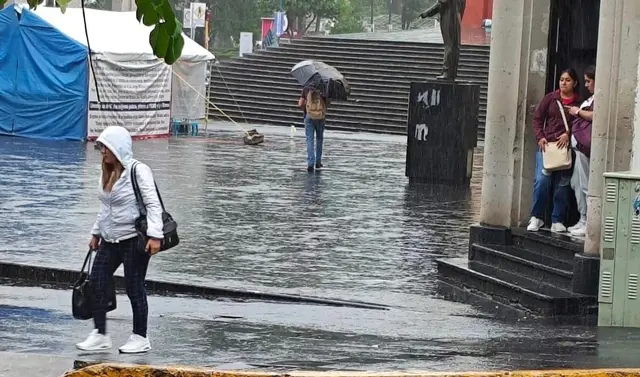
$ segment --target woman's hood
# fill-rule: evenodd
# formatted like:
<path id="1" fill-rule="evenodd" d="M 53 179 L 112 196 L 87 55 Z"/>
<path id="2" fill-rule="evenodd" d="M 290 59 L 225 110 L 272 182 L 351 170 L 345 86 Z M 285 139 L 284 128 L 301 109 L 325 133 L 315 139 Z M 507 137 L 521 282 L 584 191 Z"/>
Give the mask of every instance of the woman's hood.
<path id="1" fill-rule="evenodd" d="M 124 127 L 118 126 L 109 126 L 101 133 L 97 140 L 110 150 L 124 167 L 128 166 L 133 157 L 132 142 L 130 134 Z"/>

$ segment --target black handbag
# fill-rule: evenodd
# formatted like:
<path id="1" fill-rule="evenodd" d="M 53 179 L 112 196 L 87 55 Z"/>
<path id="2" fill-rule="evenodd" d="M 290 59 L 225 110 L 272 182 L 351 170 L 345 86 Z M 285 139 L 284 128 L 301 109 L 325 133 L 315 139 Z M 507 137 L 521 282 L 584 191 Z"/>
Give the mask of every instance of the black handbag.
<path id="1" fill-rule="evenodd" d="M 178 245 L 180 241 L 177 231 L 177 223 L 173 218 L 166 210 L 157 185 L 154 180 L 154 184 L 162 209 L 163 233 L 164 237 L 161 241 L 160 251 L 164 251 L 172 248 Z M 138 164 L 136 161 L 131 170 L 131 179 L 138 206 L 140 213 L 140 217 L 136 220 L 135 225 L 136 230 L 142 239 L 145 240 L 145 245 L 147 238 L 147 212 L 137 181 L 136 169 Z"/>
<path id="2" fill-rule="evenodd" d="M 91 257 L 93 253 L 93 250 L 89 250 L 85 259 L 78 279 L 74 284 L 72 294 L 72 314 L 75 319 L 86 320 L 93 318 L 93 293 L 91 288 L 90 279 Z M 115 287 L 113 281 L 110 283 L 109 298 L 107 305 L 107 312 L 115 310 L 117 306 Z"/>

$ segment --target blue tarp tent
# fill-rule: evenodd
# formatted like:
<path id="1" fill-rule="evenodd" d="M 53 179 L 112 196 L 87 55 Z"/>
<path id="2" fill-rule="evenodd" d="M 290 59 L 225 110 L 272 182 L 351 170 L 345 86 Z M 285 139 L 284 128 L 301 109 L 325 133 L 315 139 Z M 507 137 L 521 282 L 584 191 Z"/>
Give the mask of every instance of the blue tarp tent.
<path id="1" fill-rule="evenodd" d="M 0 134 L 55 140 L 79 140 L 86 139 L 87 131 L 89 65 L 87 48 L 83 45 L 62 33 L 30 10 L 23 8 L 19 14 L 14 6 L 10 6 L 0 11 L 0 34 L 2 42 L 0 46 Z"/>

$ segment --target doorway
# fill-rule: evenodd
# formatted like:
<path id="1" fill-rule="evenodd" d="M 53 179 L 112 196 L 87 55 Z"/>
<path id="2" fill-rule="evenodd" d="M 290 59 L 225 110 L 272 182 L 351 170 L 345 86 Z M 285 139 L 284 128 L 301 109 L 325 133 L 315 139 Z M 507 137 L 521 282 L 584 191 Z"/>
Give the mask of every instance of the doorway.
<path id="1" fill-rule="evenodd" d="M 546 88 L 547 92 L 557 89 L 560 72 L 565 69 L 572 67 L 576 70 L 580 79 L 581 94 L 584 99 L 589 95 L 584 87 L 583 76 L 584 69 L 588 66 L 596 63 L 596 58 L 600 5 L 600 0 L 551 0 L 549 27 L 547 81 Z"/>
<path id="2" fill-rule="evenodd" d="M 584 86 L 584 72 L 585 68 L 596 63 L 596 58 L 599 22 L 600 0 L 551 0 L 548 47 L 546 93 L 558 89 L 559 73 L 568 68 L 574 68 L 578 74 L 580 93 L 581 98 L 587 98 L 591 95 Z M 563 222 L 567 225 L 574 225 L 580 218 L 573 189 L 569 197 L 568 212 Z M 553 199 L 553 193 L 549 192 L 544 222 L 550 225 Z"/>

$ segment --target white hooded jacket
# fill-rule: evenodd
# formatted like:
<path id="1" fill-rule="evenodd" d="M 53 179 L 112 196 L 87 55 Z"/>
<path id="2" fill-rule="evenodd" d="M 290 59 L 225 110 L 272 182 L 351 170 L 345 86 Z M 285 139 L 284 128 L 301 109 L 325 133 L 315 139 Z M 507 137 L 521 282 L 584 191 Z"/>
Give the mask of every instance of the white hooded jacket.
<path id="1" fill-rule="evenodd" d="M 106 241 L 113 243 L 136 237 L 135 221 L 140 215 L 131 179 L 131 169 L 134 163 L 131 136 L 125 128 L 118 126 L 108 126 L 100 135 L 97 140 L 110 150 L 125 168 L 121 176 L 115 184 L 110 192 L 105 192 L 102 187 L 102 181 L 101 176 L 99 186 L 100 210 L 96 221 L 92 229 L 91 234 L 101 237 Z M 152 170 L 145 164 L 138 162 L 136 169 L 137 182 L 147 211 L 147 236 L 160 239 L 164 237 L 163 233 L 162 208 L 156 190 Z"/>

